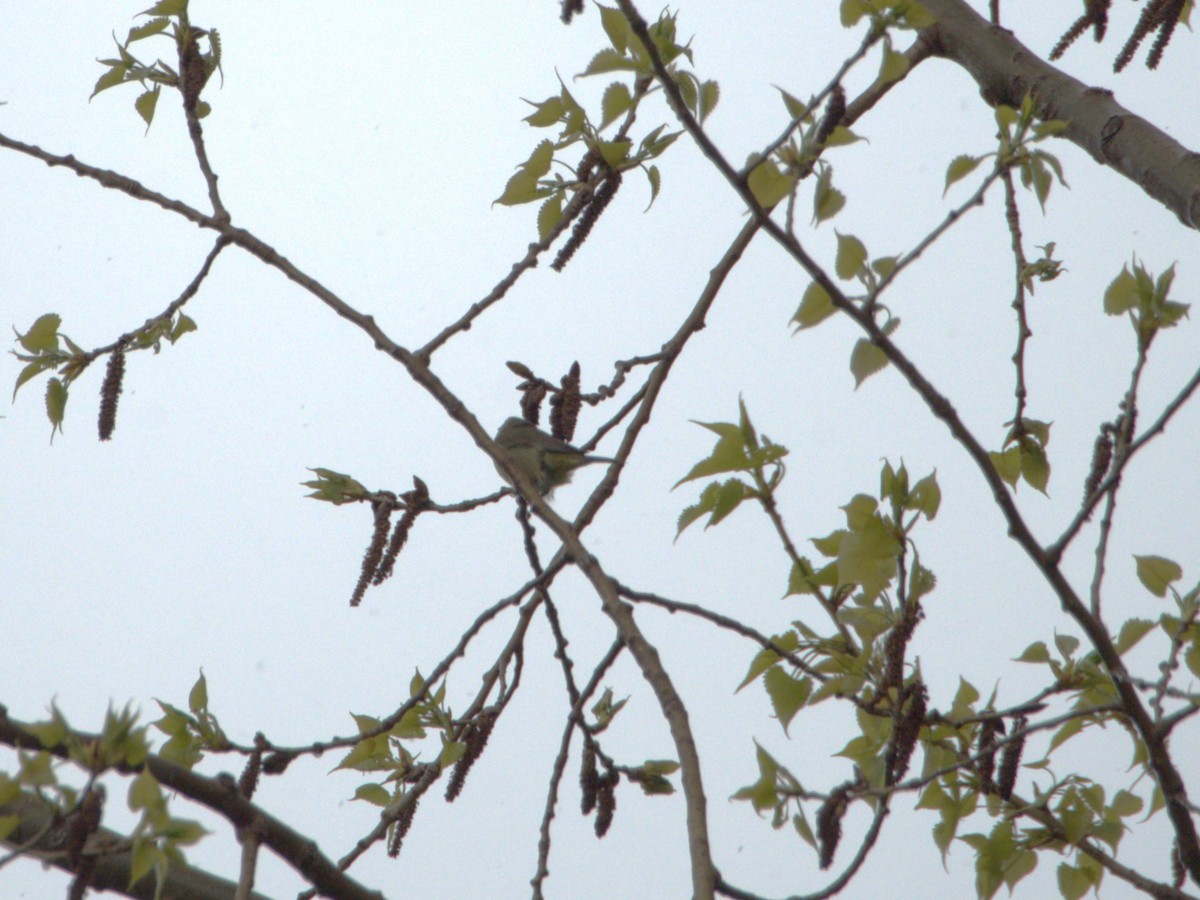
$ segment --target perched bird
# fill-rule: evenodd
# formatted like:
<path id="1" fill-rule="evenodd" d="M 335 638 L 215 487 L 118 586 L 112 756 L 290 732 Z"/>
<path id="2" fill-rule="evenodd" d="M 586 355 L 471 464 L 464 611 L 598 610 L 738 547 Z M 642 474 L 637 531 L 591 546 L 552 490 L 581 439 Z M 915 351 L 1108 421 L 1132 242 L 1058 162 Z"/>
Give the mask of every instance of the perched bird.
<path id="1" fill-rule="evenodd" d="M 556 488 L 569 482 L 575 469 L 591 463 L 613 463 L 614 459 L 588 455 L 564 441 L 542 431 L 532 424 L 520 418 L 511 417 L 502 424 L 495 436 L 496 443 L 504 449 L 516 467 L 531 479 L 541 495 L 550 498 Z M 498 464 L 497 469 L 507 481 L 507 476 Z"/>

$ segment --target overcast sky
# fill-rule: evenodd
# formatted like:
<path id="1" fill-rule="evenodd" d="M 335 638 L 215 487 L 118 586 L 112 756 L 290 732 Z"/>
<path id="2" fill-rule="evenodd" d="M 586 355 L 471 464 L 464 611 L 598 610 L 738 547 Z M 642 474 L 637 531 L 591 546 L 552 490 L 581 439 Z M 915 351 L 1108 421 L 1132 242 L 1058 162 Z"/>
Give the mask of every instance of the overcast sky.
<path id="1" fill-rule="evenodd" d="M 159 354 L 130 354 L 114 440 L 99 445 L 94 434 L 101 366 L 75 383 L 63 432 L 50 444 L 40 380 L 25 386 L 0 422 L 0 623 L 6 636 L 0 698 L 17 720 L 41 718 L 51 700 L 80 728 L 98 728 L 107 705 L 131 702 L 155 719 L 154 697 L 182 706 L 202 666 L 214 711 L 234 740 L 299 744 L 353 732 L 349 712 L 385 715 L 406 698 L 413 670 L 430 671 L 479 611 L 528 577 L 510 501 L 464 516 L 422 517 L 391 582 L 347 606 L 371 525 L 369 510 L 304 500 L 308 466 L 348 471 L 369 487 L 406 491 L 416 473 L 440 503 L 481 496 L 500 486 L 492 464 L 424 392 L 350 324 L 246 253 L 227 249 L 187 311 L 200 329 Z M 567 29 L 548 0 L 495 4 L 293 3 L 283 7 L 194 0 L 191 20 L 222 34 L 224 79 L 208 86 L 207 148 L 235 224 L 251 230 L 409 347 L 419 346 L 492 288 L 535 238 L 534 208 L 491 205 L 542 136 L 520 120 L 563 81 L 592 110 L 611 77 L 570 80 L 606 42 L 593 7 Z M 710 434 L 688 421 L 734 421 L 740 396 L 761 429 L 791 450 L 780 506 L 797 541 L 842 527 L 841 504 L 877 487 L 883 457 L 921 476 L 936 468 L 945 498 L 939 518 L 916 533 L 922 561 L 940 577 L 914 644 L 935 707 L 948 709 L 961 675 L 1005 706 L 1042 687 L 1044 670 L 1010 662 L 1031 642 L 1074 631 L 1006 533 L 977 470 L 892 370 L 855 389 L 847 365 L 856 330 L 839 320 L 794 337 L 788 326 L 808 279 L 761 235 L 747 253 L 676 369 L 612 501 L 586 535 L 587 546 L 622 583 L 711 607 L 774 634 L 796 618 L 824 627 L 810 603 L 782 596 L 789 566 L 766 520 L 747 507 L 716 529 L 674 530 L 698 486 L 670 487 L 711 449 Z M 554 380 L 578 359 L 586 391 L 610 380 L 613 361 L 655 352 L 676 328 L 745 218 L 738 200 L 686 138 L 662 157 L 663 191 L 650 211 L 646 181 L 634 174 L 563 275 L 543 265 L 433 360 L 437 372 L 489 429 L 517 412 L 513 359 Z M 1046 214 L 1022 194 L 1026 253 L 1051 240 L 1069 272 L 1032 297 L 1028 416 L 1052 422 L 1050 498 L 1021 487 L 1017 499 L 1040 538 L 1056 536 L 1077 508 L 1098 424 L 1115 416 L 1134 356 L 1128 323 L 1102 315 L 1102 290 L 1136 251 L 1154 273 L 1177 261 L 1176 299 L 1196 298 L 1195 235 L 1126 180 L 1057 141 L 1070 190 L 1055 185 Z M 45 311 L 62 315 L 64 332 L 86 349 L 109 343 L 163 309 L 195 275 L 212 238 L 177 217 L 8 151 L 0 154 L 0 313 L 22 332 Z M 812 891 L 828 883 L 807 847 L 726 797 L 756 779 L 755 739 L 818 791 L 850 776 L 837 752 L 854 733 L 848 709 L 830 703 L 800 715 L 785 738 L 757 686 L 735 695 L 755 648 L 708 627 L 646 609 L 637 616 L 681 688 L 701 747 L 716 863 L 728 881 L 766 896 Z M 352 874 L 391 896 L 525 896 L 536 865 L 537 829 L 567 704 L 548 630 L 540 620 L 529 636 L 523 685 L 455 805 L 427 796 L 398 862 L 372 850 Z M 133 110 L 134 86 L 87 97 L 140 4 L 104 0 L 70 16 L 10 3 L 0 46 L 0 133 L 130 176 L 203 209 L 207 198 L 174 96 L 165 95 L 149 133 Z M 965 72 L 928 60 L 854 129 L 867 140 L 829 156 L 848 206 L 835 221 L 799 235 L 831 268 L 836 229 L 860 237 L 874 256 L 905 252 L 973 189 L 972 179 L 941 196 L 949 160 L 994 147 L 995 122 Z M 887 300 L 904 324 L 896 338 L 990 447 L 998 448 L 1013 410 L 1011 260 L 998 190 L 902 279 Z M 835 3 L 685 3 L 678 28 L 693 39 L 697 74 L 722 86 L 708 132 L 735 164 L 779 133 L 787 118 L 775 84 L 802 98 L 819 89 L 862 36 L 839 27 Z M 574 760 L 561 792 L 548 892 L 561 898 L 682 897 L 689 892 L 682 797 L 644 799 L 624 784 L 612 832 L 600 843 L 579 813 Z M 1198 413 L 1187 409 L 1128 473 L 1111 551 L 1106 606 L 1113 622 L 1164 611 L 1135 581 L 1131 553 L 1176 558 L 1195 582 Z M 1191 33 L 1179 32 L 1158 73 L 1110 71 L 1136 9 L 1119 5 L 1105 46 L 1082 40 L 1061 64 L 1195 149 L 1200 143 L 1194 96 L 1178 86 L 1200 83 Z M 936 820 L 902 797 L 849 897 L 971 895 L 974 854 L 958 843 L 943 867 L 928 834 Z M 264 782 L 255 800 L 340 858 L 377 819 L 376 808 L 349 800 L 358 781 L 324 757 Z M 625 764 L 676 756 L 654 698 L 628 658 L 606 680 L 629 703 L 603 742 Z M 612 640 L 611 626 L 583 579 L 568 572 L 555 593 L 582 681 Z M 1160 337 L 1145 376 L 1141 423 L 1150 422 L 1196 363 L 1197 334 L 1190 322 Z M 1055 757 L 1058 776 L 1081 764 L 1113 790 L 1127 785 L 1128 742 L 1115 730 Z M 1079 11 L 1076 4 L 1004 4 L 1005 25 L 1043 55 Z M 461 712 L 511 630 L 511 614 L 486 632 L 450 677 L 450 704 Z M 1122 846 L 1122 858 L 1164 879 L 1167 828 L 1162 815 Z M 55 896 L 65 880 L 27 861 L 0 869 L 4 896 Z M 238 850 L 219 823 L 218 834 L 188 853 L 194 863 L 232 877 Z M 291 870 L 265 856 L 258 889 L 283 897 L 303 887 Z M 555 498 L 561 513 L 574 512 L 601 474 L 597 467 Z M 1066 558 L 1068 574 L 1087 585 L 1094 530 Z M 1054 859 L 1047 855 L 1023 888 L 1033 897 L 1054 891 Z M 128 829 L 123 783 L 110 786 L 109 825 Z M 841 868 L 866 820 L 861 810 L 848 819 Z M 659 100 L 638 118 L 647 131 L 670 116 Z M 846 82 L 851 98 L 872 79 L 874 59 Z M 581 441 L 617 408 L 582 414 Z M 1154 655 L 1131 655 L 1140 675 L 1155 677 Z M 173 47 L 160 39 L 143 52 L 172 61 Z M 180 798 L 174 814 L 212 821 Z M 203 770 L 240 769 L 231 757 Z M 1103 897 L 1125 896 L 1108 878 Z M 963 831 L 992 829 L 984 816 Z"/>

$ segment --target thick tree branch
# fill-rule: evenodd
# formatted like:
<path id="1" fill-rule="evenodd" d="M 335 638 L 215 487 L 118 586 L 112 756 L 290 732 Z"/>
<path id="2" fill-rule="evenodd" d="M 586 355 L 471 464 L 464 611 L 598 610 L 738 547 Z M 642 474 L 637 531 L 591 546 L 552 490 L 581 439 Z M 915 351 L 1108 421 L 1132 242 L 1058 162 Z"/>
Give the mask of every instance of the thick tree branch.
<path id="1" fill-rule="evenodd" d="M 356 900 L 382 900 L 382 894 L 365 888 L 342 871 L 321 853 L 315 842 L 292 829 L 247 800 L 222 779 L 206 777 L 152 754 L 146 758 L 145 765 L 160 785 L 183 795 L 223 817 L 237 829 L 254 827 L 262 842 L 326 896 Z M 0 743 L 28 750 L 43 750 L 62 758 L 69 758 L 69 752 L 65 745 L 44 748 L 35 736 L 6 716 L 0 716 Z M 100 743 L 99 736 L 75 732 L 79 744 Z M 133 774 L 136 770 L 126 766 L 120 770 Z"/>
<path id="2" fill-rule="evenodd" d="M 986 451 L 947 399 L 885 333 L 869 312 L 851 302 L 802 246 L 770 217 L 770 213 L 759 204 L 745 182 L 692 116 L 648 33 L 648 27 L 631 0 L 618 0 L 618 4 L 649 56 L 675 115 L 703 152 L 743 199 L 755 220 L 826 291 L 835 307 L 852 319 L 904 377 L 936 418 L 940 419 L 977 466 L 1008 526 L 1011 538 L 1025 551 L 1059 600 L 1065 612 L 1084 630 L 1112 679 L 1125 713 L 1148 750 L 1149 764 L 1164 795 L 1168 814 L 1175 829 L 1180 858 L 1193 879 L 1200 884 L 1200 840 L 1191 813 L 1184 783 L 1170 755 L 1165 736 L 1160 733 L 1132 683 L 1129 674 L 1103 622 L 1093 616 L 1059 568 L 1057 557 L 1043 548 L 1026 523 Z M 963 6 L 955 0 L 938 0 L 932 7 Z"/>
<path id="3" fill-rule="evenodd" d="M 1044 61 L 1004 29 L 991 25 L 962 0 L 921 0 L 924 7 L 938 19 L 931 36 L 937 53 L 961 66 L 975 80 L 985 101 L 990 105 L 1004 104 L 1018 109 L 1026 94 L 1032 92 L 1040 118 L 1066 120 L 1069 124 L 1062 136 L 1079 146 L 1100 163 L 1116 170 L 1173 212 L 1187 227 L 1200 228 L 1200 156 L 1116 102 L 1110 91 L 1087 86 Z"/>

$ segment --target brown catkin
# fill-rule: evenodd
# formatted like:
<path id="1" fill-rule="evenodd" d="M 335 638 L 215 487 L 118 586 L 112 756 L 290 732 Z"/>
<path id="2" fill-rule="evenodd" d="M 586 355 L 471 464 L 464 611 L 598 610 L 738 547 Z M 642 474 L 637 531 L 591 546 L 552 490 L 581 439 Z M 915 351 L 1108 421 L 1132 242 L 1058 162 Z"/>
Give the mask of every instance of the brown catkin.
<path id="1" fill-rule="evenodd" d="M 398 858 L 405 837 L 410 829 L 420 801 L 420 796 L 414 796 L 397 818 L 387 851 L 390 858 Z"/>
<path id="2" fill-rule="evenodd" d="M 1079 17 L 1061 37 L 1050 52 L 1049 60 L 1054 61 L 1062 57 L 1065 52 L 1092 22 L 1089 14 L 1085 14 Z"/>
<path id="3" fill-rule="evenodd" d="M 1178 23 L 1180 14 L 1184 4 L 1184 0 L 1167 0 L 1164 5 L 1158 21 L 1158 35 L 1147 58 L 1146 67 L 1152 70 L 1156 69 Z"/>
<path id="4" fill-rule="evenodd" d="M 618 772 L 613 770 L 600 777 L 597 788 L 597 795 L 596 816 L 594 822 L 595 835 L 599 838 L 603 838 L 607 833 L 613 821 L 616 805 L 615 789 L 620 777 Z"/>
<path id="5" fill-rule="evenodd" d="M 557 272 L 561 272 L 579 248 L 583 245 L 600 216 L 616 194 L 622 182 L 622 175 L 618 170 L 608 169 L 601 184 L 597 187 L 573 226 L 572 233 L 552 263 L 551 268 Z"/>
<path id="6" fill-rule="evenodd" d="M 414 476 L 414 489 L 402 495 L 404 503 L 404 512 L 393 530 L 386 549 L 372 579 L 372 585 L 379 586 L 393 574 L 396 561 L 419 514 L 429 507 L 429 497 L 427 485 L 419 478 Z"/>
<path id="7" fill-rule="evenodd" d="M 565 24 L 570 24 L 575 15 L 583 12 L 584 8 L 584 4 L 583 0 L 562 0 L 561 19 Z"/>
<path id="8" fill-rule="evenodd" d="M 1017 736 L 1006 745 L 1001 755 L 1000 767 L 996 786 L 997 792 L 1003 800 L 1007 801 L 1011 800 L 1022 755 L 1026 736 L 1022 733 L 1026 723 L 1024 716 L 1019 716 L 1013 721 L 1014 731 Z"/>
<path id="9" fill-rule="evenodd" d="M 462 757 L 455 763 L 445 796 L 446 802 L 453 802 L 462 791 L 467 775 L 484 750 L 498 716 L 498 710 L 492 708 L 480 712 L 474 721 L 467 724 L 460 739 L 466 743 L 466 749 Z"/>
<path id="10" fill-rule="evenodd" d="M 819 852 L 819 865 L 822 870 L 828 869 L 832 863 L 841 837 L 841 821 L 848 807 L 848 797 L 849 785 L 842 785 L 833 791 L 819 809 L 816 817 Z"/>
<path id="11" fill-rule="evenodd" d="M 560 382 L 560 391 L 552 397 L 550 422 L 553 435 L 570 442 L 574 435 L 579 411 L 581 407 L 580 390 L 581 370 L 577 360 L 571 367 L 567 375 L 563 376 Z"/>
<path id="12" fill-rule="evenodd" d="M 374 526 L 372 539 L 365 552 L 359 578 L 351 598 L 351 606 L 356 607 L 360 604 L 367 588 L 371 583 L 382 558 L 390 526 L 390 515 L 394 508 L 392 503 L 385 499 L 373 501 Z"/>
<path id="13" fill-rule="evenodd" d="M 195 111 L 201 93 L 207 81 L 209 74 L 199 47 L 198 37 L 207 33 L 202 29 L 190 28 L 185 33 L 179 47 L 180 79 L 180 89 L 182 93 L 185 109 L 191 112 Z"/>
<path id="14" fill-rule="evenodd" d="M 1091 465 L 1088 476 L 1085 482 L 1084 495 L 1085 502 L 1093 495 L 1108 472 L 1113 453 L 1113 430 L 1111 425 L 1106 423 L 1102 426 L 1100 434 L 1095 441 Z"/>
<path id="15" fill-rule="evenodd" d="M 979 756 L 977 767 L 980 789 L 981 793 L 993 793 L 997 790 L 994 779 L 995 767 L 995 752 L 996 736 L 1004 730 L 1003 720 L 997 717 L 987 719 L 982 725 L 978 735 L 976 751 Z"/>
<path id="16" fill-rule="evenodd" d="M 257 787 L 259 777 L 262 770 L 262 761 L 265 738 L 260 731 L 255 737 L 255 747 L 248 758 L 238 783 L 238 790 L 241 796 L 248 800 L 252 799 Z"/>
<path id="17" fill-rule="evenodd" d="M 294 751 L 274 751 L 265 758 L 262 765 L 262 770 L 263 774 L 272 775 L 278 775 L 284 773 L 292 761 L 296 759 L 299 753 Z"/>
<path id="18" fill-rule="evenodd" d="M 586 816 L 595 809 L 597 803 L 599 784 L 599 777 L 597 771 L 595 749 L 588 743 L 584 748 L 580 776 L 581 794 L 581 813 Z"/>
<path id="19" fill-rule="evenodd" d="M 845 92 L 841 85 L 837 83 L 832 90 L 826 106 L 826 111 L 820 122 L 815 138 L 816 144 L 821 145 L 830 137 L 835 129 L 844 118 L 846 106 L 846 97 Z"/>
<path id="20" fill-rule="evenodd" d="M 98 424 L 99 440 L 104 441 L 110 440 L 114 430 L 119 397 L 122 391 L 125 363 L 125 356 L 123 348 L 119 347 L 110 355 L 101 389 L 101 399 Z"/>
<path id="21" fill-rule="evenodd" d="M 915 681 L 908 687 L 909 700 L 900 717 L 896 726 L 895 738 L 888 754 L 888 770 L 887 783 L 892 786 L 902 779 L 907 771 L 921 728 L 924 723 L 926 714 L 926 689 L 920 681 Z"/>

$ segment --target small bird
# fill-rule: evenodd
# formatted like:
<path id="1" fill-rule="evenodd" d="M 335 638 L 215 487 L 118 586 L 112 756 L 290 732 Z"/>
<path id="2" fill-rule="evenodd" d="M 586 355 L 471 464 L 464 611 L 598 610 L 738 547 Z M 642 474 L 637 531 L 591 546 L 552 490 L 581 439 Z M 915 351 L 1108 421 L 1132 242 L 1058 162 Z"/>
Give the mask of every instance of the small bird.
<path id="1" fill-rule="evenodd" d="M 614 463 L 615 459 L 588 455 L 564 441 L 544 432 L 522 418 L 510 417 L 501 426 L 495 436 L 496 443 L 505 450 L 516 467 L 532 480 L 540 494 L 549 499 L 556 488 L 569 482 L 575 469 L 593 463 Z M 509 479 L 498 464 L 497 469 L 503 478 Z"/>

